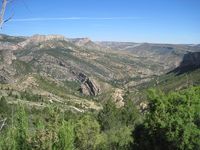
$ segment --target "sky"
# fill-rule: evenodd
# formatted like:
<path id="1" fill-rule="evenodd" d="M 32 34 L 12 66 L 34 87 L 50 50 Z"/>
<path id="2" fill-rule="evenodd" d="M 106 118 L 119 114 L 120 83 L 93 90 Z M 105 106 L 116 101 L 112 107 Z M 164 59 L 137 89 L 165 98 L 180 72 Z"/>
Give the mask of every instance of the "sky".
<path id="1" fill-rule="evenodd" d="M 13 2 L 9 4 L 6 13 L 6 19 L 14 13 L 12 20 L 6 23 L 0 32 L 4 34 L 26 36 L 30 36 L 36 34 L 61 34 L 69 38 L 82 37 L 88 37 L 95 41 L 122 41 L 139 42 L 162 43 L 194 44 L 200 43 L 200 0 L 13 0 Z"/>

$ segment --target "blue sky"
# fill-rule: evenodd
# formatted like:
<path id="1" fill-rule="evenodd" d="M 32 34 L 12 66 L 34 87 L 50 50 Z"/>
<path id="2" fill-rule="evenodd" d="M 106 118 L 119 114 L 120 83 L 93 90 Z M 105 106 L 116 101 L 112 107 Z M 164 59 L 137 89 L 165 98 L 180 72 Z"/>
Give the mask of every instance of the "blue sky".
<path id="1" fill-rule="evenodd" d="M 143 42 L 166 43 L 200 43 L 200 0 L 14 0 L 13 3 L 9 4 L 7 11 L 7 18 L 14 12 L 14 16 L 13 20 L 5 24 L 3 29 L 1 32 L 5 34 L 16 35 L 50 34 L 61 34 L 67 37 L 88 37 L 94 40 L 103 41 L 122 41 Z"/>

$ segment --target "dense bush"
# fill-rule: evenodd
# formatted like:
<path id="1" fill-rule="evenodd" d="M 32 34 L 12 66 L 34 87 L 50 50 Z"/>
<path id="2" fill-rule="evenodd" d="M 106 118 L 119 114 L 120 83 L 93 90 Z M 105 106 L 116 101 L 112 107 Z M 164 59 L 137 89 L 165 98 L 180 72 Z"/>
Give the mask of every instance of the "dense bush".
<path id="1" fill-rule="evenodd" d="M 150 90 L 148 95 L 149 95 L 150 104 L 149 105 L 149 111 L 146 116 L 144 123 L 135 131 L 136 135 L 138 149 L 155 149 L 178 150 L 198 150 L 200 147 L 200 127 L 199 123 L 200 117 L 200 87 L 193 87 L 186 90 L 179 92 L 172 92 L 168 94 L 165 94 L 159 91 L 154 90 Z"/>
<path id="2" fill-rule="evenodd" d="M 81 113 L 76 114 L 68 111 L 65 112 L 57 107 L 47 107 L 39 111 L 32 111 L 31 113 L 23 106 L 19 105 L 17 110 L 8 117 L 7 125 L 0 131 L 0 150 L 27 150 L 31 149 L 42 150 L 71 150 L 75 149 L 80 150 L 127 150 L 131 149 L 146 150 L 198 150 L 200 146 L 200 87 L 192 87 L 182 91 L 165 94 L 163 92 L 155 90 L 150 90 L 148 94 L 149 104 L 147 112 L 142 117 L 135 106 L 132 101 L 126 99 L 124 107 L 118 108 L 116 106 L 112 101 L 108 101 L 99 112 Z M 0 108 L 2 114 L 9 107 L 4 96 L 0 100 L 1 107 Z"/>
<path id="3" fill-rule="evenodd" d="M 33 101 L 38 102 L 39 101 L 43 101 L 43 99 L 41 95 L 30 93 L 32 92 L 25 91 L 20 93 L 22 99 L 26 99 L 28 101 Z"/>

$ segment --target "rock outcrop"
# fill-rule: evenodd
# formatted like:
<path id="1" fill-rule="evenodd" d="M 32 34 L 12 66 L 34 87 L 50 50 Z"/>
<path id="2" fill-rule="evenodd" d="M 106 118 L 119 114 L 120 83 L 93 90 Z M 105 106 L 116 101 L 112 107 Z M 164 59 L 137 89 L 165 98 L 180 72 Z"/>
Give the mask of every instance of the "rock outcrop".
<path id="1" fill-rule="evenodd" d="M 118 108 L 125 106 L 124 105 L 124 100 L 123 95 L 124 97 L 124 91 L 121 89 L 117 89 L 119 88 L 115 89 L 115 91 L 112 96 L 115 103 Z"/>
<path id="2" fill-rule="evenodd" d="M 67 39 L 63 36 L 61 35 L 33 35 L 32 37 L 26 38 L 28 39 L 18 44 L 19 46 L 23 48 L 24 47 L 29 44 L 36 44 L 49 41 L 51 40 L 56 41 L 63 40 Z"/>
<path id="3" fill-rule="evenodd" d="M 71 39 L 71 43 L 72 42 L 76 45 L 80 47 L 85 45 L 90 42 L 92 41 L 88 38 L 74 38 L 76 39 Z"/>
<path id="4" fill-rule="evenodd" d="M 84 74 L 83 73 L 79 73 L 78 78 L 78 79 L 81 83 L 80 92 L 85 95 L 92 96 L 97 96 L 99 94 L 100 90 L 100 89 L 96 83 L 95 82 L 95 81 L 89 78 Z"/>

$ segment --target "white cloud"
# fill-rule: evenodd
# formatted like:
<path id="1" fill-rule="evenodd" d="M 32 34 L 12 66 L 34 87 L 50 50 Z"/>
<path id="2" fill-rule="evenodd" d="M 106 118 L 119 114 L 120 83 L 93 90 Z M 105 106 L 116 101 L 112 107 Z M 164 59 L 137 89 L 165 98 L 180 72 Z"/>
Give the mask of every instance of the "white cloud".
<path id="1" fill-rule="evenodd" d="M 25 22 L 40 21 L 58 21 L 73 20 L 132 20 L 141 19 L 138 17 L 59 17 L 55 18 L 25 18 L 13 19 L 10 21 L 21 22 Z"/>

